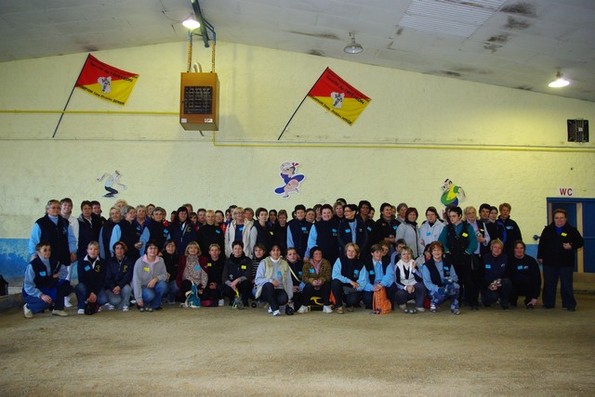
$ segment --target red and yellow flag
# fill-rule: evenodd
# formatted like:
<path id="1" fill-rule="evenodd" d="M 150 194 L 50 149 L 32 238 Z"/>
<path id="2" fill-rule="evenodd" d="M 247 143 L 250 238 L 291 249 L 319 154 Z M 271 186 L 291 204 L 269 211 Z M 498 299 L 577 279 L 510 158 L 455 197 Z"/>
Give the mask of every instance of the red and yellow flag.
<path id="1" fill-rule="evenodd" d="M 332 113 L 350 125 L 352 125 L 363 111 L 369 103 L 372 100 L 352 86 L 327 67 L 309 92 L 308 96 Z"/>
<path id="2" fill-rule="evenodd" d="M 139 75 L 116 68 L 100 61 L 89 53 L 78 79 L 75 85 L 92 94 L 117 104 L 124 105 L 130 95 Z"/>

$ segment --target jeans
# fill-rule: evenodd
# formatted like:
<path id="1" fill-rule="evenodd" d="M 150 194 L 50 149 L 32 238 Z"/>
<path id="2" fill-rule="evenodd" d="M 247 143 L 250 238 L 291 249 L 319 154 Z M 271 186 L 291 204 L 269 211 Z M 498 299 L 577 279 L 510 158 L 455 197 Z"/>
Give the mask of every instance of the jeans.
<path id="1" fill-rule="evenodd" d="M 111 304 L 120 310 L 124 306 L 129 306 L 130 298 L 132 291 L 130 284 L 126 284 L 123 288 L 122 286 L 120 293 L 118 294 L 113 293 L 112 290 L 106 290 L 106 293 L 110 304 Z"/>
<path id="2" fill-rule="evenodd" d="M 161 306 L 161 302 L 163 295 L 167 293 L 168 287 L 166 281 L 158 281 L 153 289 L 146 286 L 142 286 L 142 299 L 144 307 L 149 307 L 155 309 Z"/>
<path id="3" fill-rule="evenodd" d="M 177 285 L 176 280 L 171 280 L 167 282 L 167 286 L 168 288 L 166 295 L 169 302 L 174 302 L 179 300 L 179 299 L 178 295 L 180 290 L 178 286 Z"/>
<path id="4" fill-rule="evenodd" d="M 52 306 L 53 306 L 55 310 L 64 310 L 64 297 L 69 295 L 72 291 L 72 287 L 68 280 L 59 280 L 56 286 L 51 288 L 39 288 L 42 293 L 51 297 L 53 302 L 49 304 L 45 302 L 40 298 L 28 295 L 23 290 L 22 294 L 23 300 L 28 306 L 32 313 L 40 313 Z"/>
<path id="5" fill-rule="evenodd" d="M 424 283 L 417 282 L 414 286 L 415 290 L 413 293 L 409 293 L 405 290 L 397 290 L 396 295 L 396 301 L 398 305 L 406 304 L 408 300 L 415 299 L 415 303 L 416 307 L 423 307 L 423 303 L 426 293 L 426 289 Z"/>
<path id="6" fill-rule="evenodd" d="M 77 309 L 85 309 L 85 302 L 89 296 L 90 292 L 89 292 L 87 287 L 84 283 L 80 283 L 75 286 L 75 291 L 77 298 Z M 101 306 L 108 302 L 108 299 L 104 289 L 103 289 L 96 294 L 97 299 L 96 302 L 99 306 Z"/>
<path id="7" fill-rule="evenodd" d="M 335 306 L 338 307 L 343 306 L 344 302 L 347 307 L 352 307 L 357 306 L 362 298 L 362 293 L 352 288 L 352 284 L 343 283 L 337 279 L 333 279 L 331 282 L 331 289 L 335 298 Z"/>

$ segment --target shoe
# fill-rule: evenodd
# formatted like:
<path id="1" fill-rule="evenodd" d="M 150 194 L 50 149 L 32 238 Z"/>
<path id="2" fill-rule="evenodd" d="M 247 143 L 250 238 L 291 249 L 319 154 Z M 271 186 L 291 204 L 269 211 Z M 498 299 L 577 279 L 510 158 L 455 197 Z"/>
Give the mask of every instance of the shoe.
<path id="1" fill-rule="evenodd" d="M 138 307 L 138 309 L 140 312 L 144 312 L 145 310 L 145 308 L 143 307 Z"/>
<path id="2" fill-rule="evenodd" d="M 161 306 L 159 306 L 155 308 L 152 310 L 158 311 L 163 310 L 163 307 Z"/>
<path id="3" fill-rule="evenodd" d="M 30 309 L 27 304 L 25 304 L 23 305 L 23 309 L 24 317 L 27 319 L 31 319 L 33 318 L 33 314 L 31 310 Z"/>
<path id="4" fill-rule="evenodd" d="M 324 305 L 323 308 L 323 313 L 333 313 L 333 311 L 332 306 L 328 305 Z M 342 307 L 341 308 L 342 310 Z"/>
<path id="5" fill-rule="evenodd" d="M 413 308 L 411 309 L 409 309 L 408 313 L 411 314 L 415 314 L 417 313 L 417 309 Z"/>
<path id="6" fill-rule="evenodd" d="M 430 310 L 432 313 L 436 313 L 437 311 L 437 306 L 435 304 L 431 304 L 430 309 Z"/>
<path id="7" fill-rule="evenodd" d="M 135 305 L 137 303 L 135 299 L 131 299 L 130 302 L 131 305 Z"/>
<path id="8" fill-rule="evenodd" d="M 78 315 L 83 315 L 85 314 L 85 310 L 83 309 L 78 309 L 77 312 Z"/>
<path id="9" fill-rule="evenodd" d="M 71 302 L 69 297 L 67 296 L 65 297 L 64 298 L 64 304 L 65 308 L 69 308 L 73 306 Z"/>
<path id="10" fill-rule="evenodd" d="M 302 305 L 298 310 L 297 312 L 301 314 L 307 313 L 309 310 L 308 306 Z"/>
<path id="11" fill-rule="evenodd" d="M 576 308 L 574 307 L 569 307 L 566 309 L 570 312 L 575 312 L 576 310 Z"/>
<path id="12" fill-rule="evenodd" d="M 63 310 L 58 310 L 54 309 L 52 312 L 52 315 L 63 317 L 65 317 L 69 315 Z"/>
<path id="13" fill-rule="evenodd" d="M 425 311 L 425 308 L 423 307 L 418 307 L 416 308 L 417 312 L 421 312 L 420 313 Z"/>
<path id="14" fill-rule="evenodd" d="M 344 310 L 343 306 L 340 306 L 336 308 L 336 313 L 340 314 L 344 314 Z M 323 312 L 328 313 L 330 313 L 326 311 L 327 306 L 324 306 L 323 308 Z M 332 310 L 331 311 L 332 313 Z"/>
<path id="15" fill-rule="evenodd" d="M 267 310 L 269 314 L 270 313 L 273 313 L 273 311 L 271 307 L 269 306 Z"/>
<path id="16" fill-rule="evenodd" d="M 218 305 L 219 307 L 224 306 L 225 302 L 224 304 L 224 299 L 219 299 L 218 301 Z"/>
<path id="17" fill-rule="evenodd" d="M 460 311 L 458 308 L 455 308 L 451 309 L 452 314 L 455 315 L 460 315 L 461 312 Z"/>
<path id="18" fill-rule="evenodd" d="M 275 316 L 280 316 L 281 314 L 280 310 L 276 310 L 272 312 L 272 315 Z"/>
<path id="19" fill-rule="evenodd" d="M 346 309 L 348 312 L 354 312 L 354 307 L 350 306 L 347 306 Z"/>
<path id="20" fill-rule="evenodd" d="M 149 306 L 145 308 L 145 312 L 153 312 L 153 308 Z"/>
<path id="21" fill-rule="evenodd" d="M 406 311 L 407 307 L 406 304 L 401 304 L 403 305 L 399 305 L 399 308 L 404 311 Z"/>
<path id="22" fill-rule="evenodd" d="M 115 306 L 109 303 L 108 302 L 105 306 L 106 309 L 110 311 L 114 310 L 115 307 L 113 307 Z"/>
<path id="23" fill-rule="evenodd" d="M 129 306 L 123 306 L 122 309 L 123 312 L 128 312 L 129 310 Z"/>

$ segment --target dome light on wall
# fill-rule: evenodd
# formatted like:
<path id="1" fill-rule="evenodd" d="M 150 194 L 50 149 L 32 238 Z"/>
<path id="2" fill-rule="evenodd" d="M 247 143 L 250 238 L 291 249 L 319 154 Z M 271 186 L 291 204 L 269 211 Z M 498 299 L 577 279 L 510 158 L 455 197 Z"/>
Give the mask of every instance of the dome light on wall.
<path id="1" fill-rule="evenodd" d="M 360 43 L 359 45 L 355 40 L 355 32 L 349 32 L 350 38 L 351 36 L 351 43 L 344 47 L 344 52 L 350 54 L 358 54 L 363 52 L 364 50 Z"/>

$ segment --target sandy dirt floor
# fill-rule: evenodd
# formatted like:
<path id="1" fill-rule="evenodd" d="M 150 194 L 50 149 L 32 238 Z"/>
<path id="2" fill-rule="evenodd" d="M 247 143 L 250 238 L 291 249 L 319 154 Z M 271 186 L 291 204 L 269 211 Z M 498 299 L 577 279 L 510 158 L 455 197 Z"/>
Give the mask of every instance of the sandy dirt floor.
<path id="1" fill-rule="evenodd" d="M 404 393 L 408 395 L 464 396 L 493 395 L 528 396 L 595 396 L 595 295 L 578 296 L 578 310 L 574 314 L 561 309 L 530 311 L 522 308 L 505 311 L 495 307 L 474 312 L 466 310 L 458 317 L 447 311 L 409 315 L 395 312 L 385 316 L 374 316 L 363 310 L 342 315 L 317 312 L 274 318 L 261 308 L 238 311 L 227 307 L 192 310 L 169 306 L 158 312 L 102 312 L 92 316 L 78 315 L 70 308 L 68 318 L 53 317 L 46 313 L 25 321 L 21 309 L 0 313 L 0 396 L 158 396 L 218 395 L 227 396 L 335 396 L 392 396 Z"/>

